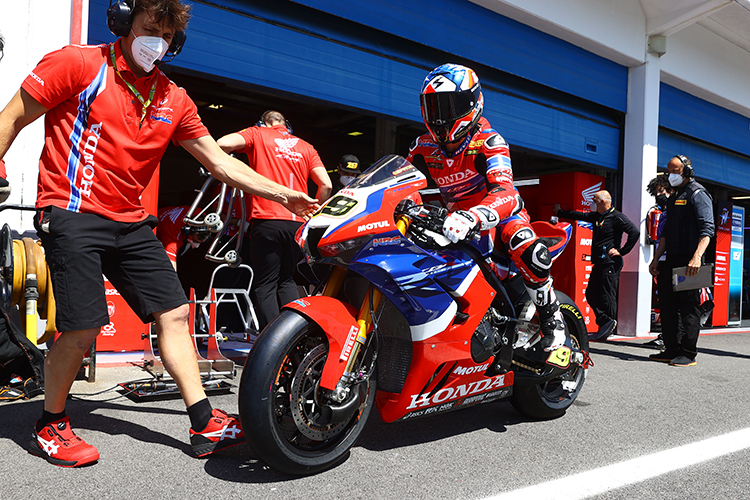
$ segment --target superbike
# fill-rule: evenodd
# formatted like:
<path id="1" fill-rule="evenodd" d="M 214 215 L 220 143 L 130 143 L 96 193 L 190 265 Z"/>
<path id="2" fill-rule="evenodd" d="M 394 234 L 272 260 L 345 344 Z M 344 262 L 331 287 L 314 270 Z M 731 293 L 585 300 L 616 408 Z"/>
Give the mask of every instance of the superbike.
<path id="1" fill-rule="evenodd" d="M 441 231 L 447 210 L 419 203 L 418 191 L 427 186 L 426 176 L 404 159 L 396 155 L 384 157 L 331 199 L 298 232 L 297 239 L 320 281 L 313 295 L 291 302 L 263 331 L 246 359 L 239 391 L 240 416 L 247 440 L 257 457 L 278 471 L 299 475 L 316 473 L 342 461 L 359 436 L 374 404 L 384 422 L 417 418 L 508 397 L 515 408 L 529 418 L 546 419 L 562 415 L 580 393 L 589 367 L 588 338 L 582 315 L 570 298 L 558 292 L 566 328 L 566 344 L 551 353 L 541 350 L 538 320 L 522 280 L 506 257 L 493 251 L 490 236 L 484 235 L 451 246 Z M 536 222 L 533 227 L 540 237 L 568 240 L 571 226 Z"/>

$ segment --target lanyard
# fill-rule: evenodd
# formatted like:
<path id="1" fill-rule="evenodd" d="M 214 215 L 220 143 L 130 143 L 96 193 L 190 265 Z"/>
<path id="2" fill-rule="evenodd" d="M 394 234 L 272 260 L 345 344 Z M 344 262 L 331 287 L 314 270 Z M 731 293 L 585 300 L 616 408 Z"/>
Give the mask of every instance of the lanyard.
<path id="1" fill-rule="evenodd" d="M 144 100 L 140 92 L 122 76 L 117 67 L 114 48 L 114 44 L 110 44 L 110 54 L 113 66 L 115 72 L 131 91 L 142 105 L 142 113 L 140 121 L 139 129 L 145 118 L 148 106 L 152 103 L 155 92 L 157 80 L 155 77 L 150 90 L 148 100 Z"/>
<path id="2" fill-rule="evenodd" d="M 601 215 L 598 221 L 595 223 L 597 228 L 601 228 L 603 223 L 606 218 L 614 209 L 614 207 L 611 207 L 611 208 Z"/>

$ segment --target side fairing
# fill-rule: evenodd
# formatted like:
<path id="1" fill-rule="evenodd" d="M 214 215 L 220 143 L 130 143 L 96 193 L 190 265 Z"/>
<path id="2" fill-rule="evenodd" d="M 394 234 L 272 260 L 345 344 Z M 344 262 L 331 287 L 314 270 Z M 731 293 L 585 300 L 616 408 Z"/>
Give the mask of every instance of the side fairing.
<path id="1" fill-rule="evenodd" d="M 375 238 L 365 246 L 351 262 L 350 269 L 365 277 L 379 289 L 399 310 L 405 317 L 411 328 L 412 340 L 417 341 L 425 340 L 445 330 L 454 319 L 458 306 L 454 296 L 461 297 L 478 272 L 478 267 L 470 258 L 462 259 L 447 255 L 443 256 L 425 251 L 394 231 L 386 236 Z M 381 246 L 387 246 L 387 250 L 380 249 Z"/>

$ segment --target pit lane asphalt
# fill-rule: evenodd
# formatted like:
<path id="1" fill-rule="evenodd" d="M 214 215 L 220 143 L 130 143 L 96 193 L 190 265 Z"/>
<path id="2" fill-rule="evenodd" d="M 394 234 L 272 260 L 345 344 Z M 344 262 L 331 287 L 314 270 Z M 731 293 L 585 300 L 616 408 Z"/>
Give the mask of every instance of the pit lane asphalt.
<path id="1" fill-rule="evenodd" d="M 441 415 L 394 424 L 383 424 L 374 410 L 360 439 L 346 460 L 333 469 L 311 477 L 292 478 L 263 467 L 244 443 L 203 460 L 188 456 L 188 421 L 181 400 L 136 403 L 112 391 L 94 395 L 119 383 L 147 377 L 141 367 L 97 367 L 97 383 L 75 382 L 71 393 L 79 395 L 67 405 L 75 432 L 99 448 L 101 460 L 95 465 L 78 469 L 57 468 L 26 452 L 33 422 L 41 413 L 43 398 L 0 404 L 0 470 L 4 471 L 0 497 L 4 499 L 207 498 L 286 499 L 480 499 L 613 464 L 750 427 L 750 393 L 747 389 L 750 370 L 750 332 L 700 336 L 698 366 L 679 368 L 647 360 L 656 351 L 643 346 L 645 339 L 592 343 L 591 352 L 595 364 L 576 403 L 563 417 L 547 422 L 527 421 L 506 402 L 496 402 Z M 748 498 L 750 449 L 743 450 L 592 497 L 597 499 Z M 237 387 L 234 394 L 211 396 L 213 406 L 237 412 Z M 560 491 L 555 500 L 564 498 L 575 491 Z"/>

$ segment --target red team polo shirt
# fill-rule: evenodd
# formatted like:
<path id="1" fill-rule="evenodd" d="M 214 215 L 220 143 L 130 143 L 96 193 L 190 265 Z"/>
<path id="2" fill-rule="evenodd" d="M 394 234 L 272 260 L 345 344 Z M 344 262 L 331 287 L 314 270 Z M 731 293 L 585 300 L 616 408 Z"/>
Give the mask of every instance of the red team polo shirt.
<path id="1" fill-rule="evenodd" d="M 289 133 L 284 125 L 277 125 L 272 127 L 251 127 L 238 132 L 245 140 L 246 146 L 241 152 L 247 154 L 250 166 L 260 174 L 274 181 L 291 189 L 304 193 L 308 192 L 308 179 L 313 168 L 320 167 L 325 168 L 316 150 L 309 143 Z M 297 216 L 278 203 L 255 196 L 252 207 L 252 219 L 267 219 L 299 221 Z"/>
<path id="2" fill-rule="evenodd" d="M 148 215 L 140 201 L 142 191 L 151 179 L 170 141 L 178 142 L 210 135 L 198 116 L 196 106 L 184 90 L 176 85 L 158 69 L 138 80 L 129 69 L 117 41 L 115 45 L 116 64 L 121 75 L 135 86 L 145 100 L 149 97 L 151 86 L 156 81 L 155 94 L 141 125 L 142 104 L 113 69 L 109 45 L 87 46 L 70 45 L 46 55 L 22 84 L 22 88 L 48 110 L 45 119 L 45 142 L 39 165 L 37 208 L 52 205 L 75 212 L 98 214 L 115 221 L 134 222 L 144 220 Z"/>

